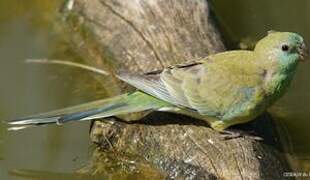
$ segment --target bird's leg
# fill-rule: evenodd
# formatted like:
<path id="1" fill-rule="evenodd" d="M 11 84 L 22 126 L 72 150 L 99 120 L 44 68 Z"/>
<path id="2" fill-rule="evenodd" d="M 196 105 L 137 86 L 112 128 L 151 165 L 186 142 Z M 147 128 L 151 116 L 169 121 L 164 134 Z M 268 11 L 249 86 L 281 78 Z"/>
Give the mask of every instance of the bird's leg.
<path id="1" fill-rule="evenodd" d="M 233 129 L 227 130 L 228 129 L 225 129 L 234 124 L 230 123 L 227 123 L 232 121 L 226 121 L 218 120 L 216 121 L 212 121 L 214 122 L 210 123 L 212 128 L 220 132 L 221 134 L 221 138 L 223 138 L 223 140 L 227 140 L 237 138 L 244 137 L 248 137 L 252 139 L 258 140 L 262 140 L 262 138 L 258 137 L 252 135 L 247 132 L 239 130 L 231 130 Z"/>
<path id="2" fill-rule="evenodd" d="M 264 138 L 251 134 L 254 132 L 250 132 L 239 130 L 234 130 L 230 129 L 232 130 L 222 130 L 221 133 L 221 138 L 223 138 L 225 140 L 233 139 L 237 138 L 241 138 L 242 137 L 251 139 L 259 141 L 262 141 L 263 139 Z"/>

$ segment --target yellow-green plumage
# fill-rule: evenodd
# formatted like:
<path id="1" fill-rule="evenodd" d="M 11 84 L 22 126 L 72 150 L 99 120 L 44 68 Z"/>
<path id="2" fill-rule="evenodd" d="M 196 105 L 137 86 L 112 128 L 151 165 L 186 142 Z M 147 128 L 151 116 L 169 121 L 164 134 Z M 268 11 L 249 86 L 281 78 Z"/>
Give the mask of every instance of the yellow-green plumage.
<path id="1" fill-rule="evenodd" d="M 276 100 L 283 95 L 290 83 L 295 72 L 298 62 L 305 52 L 306 48 L 302 37 L 295 33 L 283 32 L 274 32 L 260 40 L 253 51 L 229 51 L 217 54 L 189 63 L 166 68 L 161 71 L 153 72 L 141 75 L 135 75 L 128 73 L 119 73 L 118 78 L 130 84 L 138 89 L 138 92 L 122 96 L 121 101 L 117 97 L 97 103 L 95 107 L 86 105 L 74 112 L 70 111 L 61 114 L 56 112 L 51 120 L 51 114 L 41 115 L 38 117 L 32 117 L 12 122 L 11 125 L 23 125 L 59 122 L 65 122 L 75 120 L 86 120 L 151 109 L 163 111 L 170 111 L 188 115 L 205 120 L 210 123 L 211 127 L 219 131 L 221 131 L 232 125 L 249 121 L 253 119 L 265 110 Z"/>

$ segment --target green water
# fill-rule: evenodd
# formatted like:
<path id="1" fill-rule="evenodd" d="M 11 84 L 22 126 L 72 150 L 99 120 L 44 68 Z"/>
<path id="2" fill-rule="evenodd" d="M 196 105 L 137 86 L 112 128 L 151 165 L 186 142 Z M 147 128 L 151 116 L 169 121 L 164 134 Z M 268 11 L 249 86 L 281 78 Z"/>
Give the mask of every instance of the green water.
<path id="1" fill-rule="evenodd" d="M 23 115 L 55 109 L 99 98 L 101 93 L 97 89 L 94 81 L 89 74 L 70 68 L 55 66 L 25 64 L 24 60 L 30 58 L 45 58 L 71 60 L 75 60 L 76 58 L 69 45 L 65 43 L 58 27 L 52 22 L 60 18 L 56 16 L 62 0 L 49 1 L 45 0 L 0 0 L 0 80 L 1 84 L 0 91 L 0 119 L 5 120 Z M 75 172 L 88 165 L 91 151 L 88 133 L 89 122 L 69 124 L 61 127 L 51 126 L 10 133 L 6 132 L 3 123 L 0 123 L 0 179 L 25 179 L 33 177 L 39 179 L 74 179 L 79 175 Z M 294 31 L 302 34 L 310 43 L 310 1 L 306 0 L 295 1 L 281 0 L 270 1 L 238 0 L 231 1 L 223 0 L 213 0 L 213 6 L 224 31 L 226 37 L 232 41 L 231 47 L 237 48 L 241 41 L 245 43 L 252 42 L 264 36 L 268 30 L 272 29 L 282 31 Z M 308 78 L 310 74 L 310 61 L 301 65 L 290 90 L 285 97 L 271 109 L 278 121 L 284 122 L 292 138 L 293 149 L 299 159 L 297 167 L 299 171 L 310 171 L 310 145 L 309 141 L 310 115 L 310 84 Z"/>
<path id="2" fill-rule="evenodd" d="M 50 110 L 84 102 L 97 98 L 94 90 L 85 86 L 81 86 L 78 81 L 82 80 L 81 84 L 94 80 L 84 72 L 77 71 L 72 68 L 66 68 L 58 66 L 52 66 L 29 64 L 25 64 L 24 60 L 30 58 L 56 58 L 68 60 L 74 60 L 72 52 L 66 43 L 64 43 L 62 35 L 58 32 L 59 28 L 52 21 L 59 18 L 55 17 L 62 1 L 34 0 L 21 1 L 15 0 L 0 0 L 0 80 L 1 84 L 0 93 L 0 119 L 4 120 L 28 114 Z M 76 175 L 75 171 L 80 169 L 87 165 L 90 154 L 90 145 L 88 132 L 89 128 L 89 122 L 83 123 L 76 123 L 61 127 L 52 126 L 32 129 L 24 131 L 8 133 L 5 131 L 2 122 L 0 126 L 0 179 L 26 179 L 33 174 L 41 179 L 73 179 Z M 24 172 L 23 169 L 30 170 L 34 170 L 34 172 Z"/>

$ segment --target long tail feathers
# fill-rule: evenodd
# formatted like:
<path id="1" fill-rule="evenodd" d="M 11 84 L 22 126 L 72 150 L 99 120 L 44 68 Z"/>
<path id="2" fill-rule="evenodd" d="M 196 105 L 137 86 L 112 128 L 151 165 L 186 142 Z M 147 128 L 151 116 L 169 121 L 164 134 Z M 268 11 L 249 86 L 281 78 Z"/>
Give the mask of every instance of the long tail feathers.
<path id="1" fill-rule="evenodd" d="M 125 94 L 118 96 L 106 99 L 96 101 L 63 109 L 58 110 L 18 119 L 8 122 L 9 126 L 8 130 L 18 130 L 39 125 L 54 124 L 61 124 L 72 121 L 77 121 L 97 119 L 111 116 L 129 113 L 133 112 L 137 112 L 152 109 L 157 109 L 169 106 L 169 104 L 155 98 L 144 93 L 138 91 L 131 94 Z"/>

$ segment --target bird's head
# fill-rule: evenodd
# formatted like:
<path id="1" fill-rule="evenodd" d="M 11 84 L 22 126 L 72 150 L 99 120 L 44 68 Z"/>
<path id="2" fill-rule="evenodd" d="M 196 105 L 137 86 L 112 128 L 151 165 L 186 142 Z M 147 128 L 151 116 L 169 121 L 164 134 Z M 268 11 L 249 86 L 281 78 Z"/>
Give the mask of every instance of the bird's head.
<path id="1" fill-rule="evenodd" d="M 270 61 L 275 64 L 279 65 L 279 67 L 287 70 L 291 69 L 297 65 L 300 60 L 304 60 L 305 56 L 309 53 L 303 38 L 298 34 L 290 32 L 278 32 L 270 31 L 267 36 L 260 40 L 256 45 L 254 51 L 259 57 L 265 61 Z"/>

